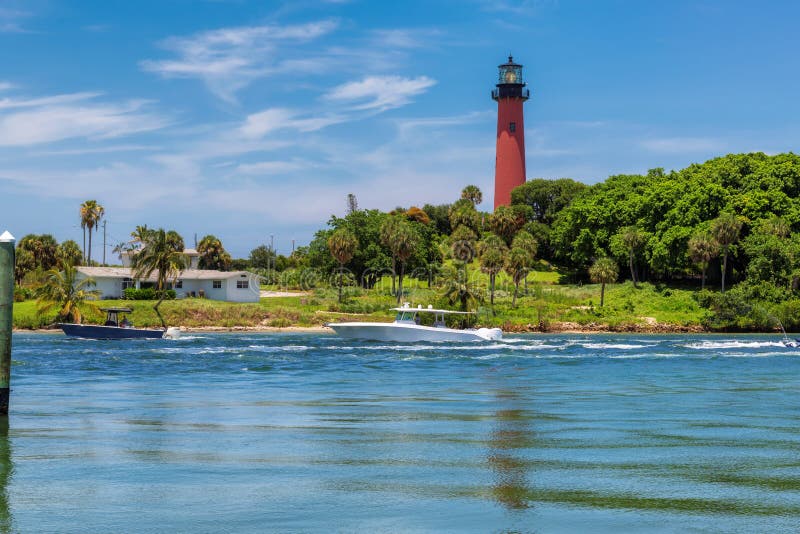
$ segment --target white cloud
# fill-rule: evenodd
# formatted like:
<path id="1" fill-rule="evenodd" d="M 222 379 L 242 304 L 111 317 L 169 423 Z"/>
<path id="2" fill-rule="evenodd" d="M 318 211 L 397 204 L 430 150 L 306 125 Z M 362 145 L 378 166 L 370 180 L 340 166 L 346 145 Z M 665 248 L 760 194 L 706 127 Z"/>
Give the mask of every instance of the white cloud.
<path id="1" fill-rule="evenodd" d="M 306 111 L 305 115 L 298 111 L 285 108 L 271 108 L 248 115 L 244 122 L 238 129 L 238 133 L 246 139 L 259 139 L 277 130 L 284 129 L 292 129 L 303 132 L 317 131 L 328 126 L 349 120 L 347 116 L 340 114 L 332 114 L 328 113 L 318 116 L 310 115 Z"/>
<path id="2" fill-rule="evenodd" d="M 304 24 L 284 26 L 272 25 L 224 28 L 199 33 L 189 37 L 171 37 L 162 42 L 162 46 L 176 54 L 176 59 L 160 60 L 143 60 L 139 65 L 145 70 L 157 73 L 165 77 L 201 78 L 213 93 L 224 100 L 233 101 L 237 91 L 247 86 L 255 79 L 266 76 L 278 70 L 278 45 L 285 43 L 301 43 L 311 41 L 331 32 L 338 26 L 332 19 Z"/>
<path id="3" fill-rule="evenodd" d="M 12 83 L 3 81 L 0 81 L 0 91 L 5 91 L 11 89 L 15 87 Z"/>
<path id="4" fill-rule="evenodd" d="M 118 137 L 162 128 L 169 123 L 167 119 L 143 110 L 149 102 L 137 100 L 120 103 L 102 103 L 91 101 L 97 95 L 93 93 L 76 93 L 74 94 L 23 100 L 0 99 L 0 146 L 20 146 L 33 145 L 75 138 L 102 139 Z M 12 110 L 21 108 L 24 110 L 2 113 L 2 110 Z"/>
<path id="5" fill-rule="evenodd" d="M 726 144 L 717 139 L 694 137 L 670 137 L 644 140 L 640 143 L 642 147 L 653 152 L 662 153 L 673 154 L 695 152 L 720 152 L 726 150 Z"/>
<path id="6" fill-rule="evenodd" d="M 352 102 L 354 110 L 367 110 L 376 109 L 381 111 L 402 106 L 411 102 L 411 97 L 422 93 L 431 86 L 435 85 L 436 81 L 426 76 L 422 76 L 414 78 L 406 78 L 398 76 L 369 76 L 357 81 L 349 82 L 336 87 L 326 94 L 325 99 L 342 102 Z"/>
<path id="7" fill-rule="evenodd" d="M 237 166 L 236 171 L 243 174 L 254 175 L 268 175 L 285 174 L 309 168 L 314 165 L 298 159 L 289 161 L 265 161 L 253 163 L 241 164 Z"/>
<path id="8" fill-rule="evenodd" d="M 284 108 L 271 108 L 256 113 L 250 114 L 239 129 L 239 133 L 247 138 L 259 138 L 271 132 L 288 126 L 288 122 L 295 117 L 296 113 L 294 111 Z"/>
<path id="9" fill-rule="evenodd" d="M 0 99 L 0 110 L 8 109 L 47 106 L 72 103 L 88 100 L 101 96 L 101 93 L 93 92 L 80 92 L 78 93 L 64 94 L 45 97 L 22 99 L 18 99 L 6 98 Z"/>

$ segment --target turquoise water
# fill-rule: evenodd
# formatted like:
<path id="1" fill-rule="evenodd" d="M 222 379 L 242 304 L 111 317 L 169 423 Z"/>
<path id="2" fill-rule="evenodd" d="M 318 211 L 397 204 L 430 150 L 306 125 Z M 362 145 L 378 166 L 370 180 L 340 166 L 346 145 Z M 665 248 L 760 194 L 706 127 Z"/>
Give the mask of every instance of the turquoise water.
<path id="1" fill-rule="evenodd" d="M 794 532 L 800 521 L 800 353 L 783 347 L 775 336 L 515 336 L 498 343 L 398 345 L 347 341 L 330 335 L 198 334 L 176 341 L 71 341 L 59 335 L 14 334 L 11 418 L 0 434 L 0 529 L 21 532 Z"/>

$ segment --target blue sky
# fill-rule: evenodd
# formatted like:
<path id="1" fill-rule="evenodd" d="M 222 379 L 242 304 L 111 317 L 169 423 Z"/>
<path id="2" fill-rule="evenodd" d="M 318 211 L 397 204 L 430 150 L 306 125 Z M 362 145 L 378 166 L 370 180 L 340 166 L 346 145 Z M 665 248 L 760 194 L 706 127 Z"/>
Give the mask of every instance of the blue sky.
<path id="1" fill-rule="evenodd" d="M 492 205 L 496 105 L 490 98 L 498 66 L 511 51 L 520 63 L 533 94 L 525 109 L 528 178 L 571 177 L 591 184 L 616 173 L 641 173 L 657 166 L 673 170 L 732 151 L 795 152 L 800 141 L 800 71 L 798 67 L 800 5 L 793 2 L 567 0 L 353 1 L 112 1 L 0 0 L 0 227 L 18 235 L 48 232 L 60 239 L 81 240 L 77 206 L 92 197 L 106 207 L 109 246 L 125 239 L 137 224 L 178 230 L 190 246 L 194 235 L 216 234 L 234 256 L 243 257 L 272 236 L 279 252 L 289 253 L 292 240 L 303 246 L 332 214 L 344 215 L 347 193 L 356 194 L 360 207 L 381 209 L 455 201 L 463 185 L 476 184 L 485 192 L 484 210 Z"/>

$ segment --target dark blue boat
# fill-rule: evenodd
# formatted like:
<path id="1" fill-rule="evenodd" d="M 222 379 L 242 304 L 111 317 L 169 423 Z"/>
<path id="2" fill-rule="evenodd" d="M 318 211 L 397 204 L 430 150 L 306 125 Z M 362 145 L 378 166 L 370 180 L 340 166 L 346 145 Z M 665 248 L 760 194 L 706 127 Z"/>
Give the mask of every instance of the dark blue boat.
<path id="1" fill-rule="evenodd" d="M 113 308 L 100 308 L 108 314 L 104 325 L 88 325 L 68 323 L 59 323 L 60 327 L 67 336 L 98 340 L 119 339 L 162 339 L 167 331 L 160 329 L 134 328 L 125 317 L 119 322 L 119 313 L 132 313 L 132 309 L 119 307 Z"/>

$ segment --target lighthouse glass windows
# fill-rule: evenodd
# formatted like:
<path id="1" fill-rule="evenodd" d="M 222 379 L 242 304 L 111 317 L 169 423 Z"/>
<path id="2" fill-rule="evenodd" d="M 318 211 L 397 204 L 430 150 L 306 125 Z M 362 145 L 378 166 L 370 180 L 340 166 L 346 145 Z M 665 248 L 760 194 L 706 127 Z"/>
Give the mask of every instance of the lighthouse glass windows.
<path id="1" fill-rule="evenodd" d="M 502 65 L 499 70 L 499 84 L 522 84 L 522 67 L 518 65 Z"/>
<path id="2" fill-rule="evenodd" d="M 509 131 L 510 133 L 514 133 L 516 130 L 516 123 L 514 122 L 510 122 L 509 125 Z"/>

